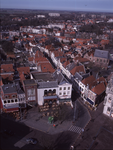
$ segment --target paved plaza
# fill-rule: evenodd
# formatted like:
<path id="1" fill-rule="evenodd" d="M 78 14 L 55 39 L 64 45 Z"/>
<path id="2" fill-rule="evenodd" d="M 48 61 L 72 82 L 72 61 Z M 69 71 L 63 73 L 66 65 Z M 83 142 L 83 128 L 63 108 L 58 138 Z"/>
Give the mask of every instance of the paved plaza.
<path id="1" fill-rule="evenodd" d="M 67 130 L 74 132 L 76 131 L 76 133 L 82 133 L 77 131 L 79 130 L 77 129 L 80 129 L 80 131 L 84 131 L 83 130 L 87 124 L 90 120 L 91 119 L 88 111 L 79 101 L 78 99 L 76 102 L 76 104 L 78 108 L 78 117 L 73 124 L 74 108 L 72 109 L 69 105 L 68 107 L 68 111 L 67 109 L 70 118 L 66 119 L 61 123 L 61 121 L 55 121 L 54 123 L 50 124 L 48 121 L 48 116 L 41 117 L 42 115 L 42 113 L 38 112 L 38 111 L 37 107 L 35 107 L 29 110 L 28 113 L 27 118 L 21 121 L 21 122 L 30 127 L 49 134 L 54 134 L 66 131 L 69 131 Z M 55 123 L 55 128 L 54 126 Z"/>

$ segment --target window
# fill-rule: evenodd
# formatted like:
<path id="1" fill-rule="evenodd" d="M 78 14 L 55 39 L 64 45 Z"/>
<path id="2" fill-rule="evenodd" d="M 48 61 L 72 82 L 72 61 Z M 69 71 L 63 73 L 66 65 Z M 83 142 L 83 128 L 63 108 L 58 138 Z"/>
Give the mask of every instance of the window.
<path id="1" fill-rule="evenodd" d="M 8 95 L 6 95 L 5 98 L 8 98 Z"/>
<path id="2" fill-rule="evenodd" d="M 60 95 L 62 95 L 61 91 L 59 94 Z"/>
<path id="3" fill-rule="evenodd" d="M 109 106 L 107 109 L 107 113 L 110 114 L 110 110 L 111 110 Z"/>
<path id="4" fill-rule="evenodd" d="M 111 103 L 111 97 L 109 97 L 108 102 Z"/>
<path id="5" fill-rule="evenodd" d="M 44 90 L 44 95 L 47 95 L 47 90 Z"/>
<path id="6" fill-rule="evenodd" d="M 68 87 L 68 90 L 70 90 L 70 87 Z"/>
<path id="7" fill-rule="evenodd" d="M 15 100 L 11 100 L 12 104 L 14 101 Z"/>
<path id="8" fill-rule="evenodd" d="M 7 103 L 5 100 L 4 103 Z"/>
<path id="9" fill-rule="evenodd" d="M 28 95 L 35 95 L 35 89 L 28 89 L 27 92 Z"/>
<path id="10" fill-rule="evenodd" d="M 15 102 L 17 102 L 17 99 L 15 99 Z"/>
<path id="11" fill-rule="evenodd" d="M 14 98 L 17 96 L 13 95 L 11 96 Z"/>
<path id="12" fill-rule="evenodd" d="M 68 91 L 67 93 L 69 96 L 70 92 L 70 91 Z"/>
<path id="13" fill-rule="evenodd" d="M 64 87 L 64 90 L 66 90 L 66 87 Z"/>
<path id="14" fill-rule="evenodd" d="M 10 100 L 8 100 L 8 103 L 10 103 Z"/>
<path id="15" fill-rule="evenodd" d="M 97 59 L 97 63 L 99 61 L 98 57 Z"/>
<path id="16" fill-rule="evenodd" d="M 54 88 L 53 93 L 56 93 L 56 89 L 55 90 Z"/>
<path id="17" fill-rule="evenodd" d="M 48 92 L 49 97 L 51 94 L 52 96 L 52 92 L 51 88 Z"/>
<path id="18" fill-rule="evenodd" d="M 60 90 L 62 90 L 62 87 L 60 87 Z"/>
<path id="19" fill-rule="evenodd" d="M 102 59 L 100 59 L 100 62 L 102 62 Z"/>
<path id="20" fill-rule="evenodd" d="M 35 93 L 35 89 L 31 89 L 31 95 L 34 95 Z"/>
<path id="21" fill-rule="evenodd" d="M 63 95 L 66 95 L 66 92 L 64 92 Z"/>

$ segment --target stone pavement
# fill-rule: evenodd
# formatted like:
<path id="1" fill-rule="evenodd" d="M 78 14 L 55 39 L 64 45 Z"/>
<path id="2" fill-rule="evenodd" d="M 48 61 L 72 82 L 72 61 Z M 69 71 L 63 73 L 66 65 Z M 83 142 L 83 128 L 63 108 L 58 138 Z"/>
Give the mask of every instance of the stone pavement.
<path id="1" fill-rule="evenodd" d="M 73 119 L 74 111 L 69 105 L 69 110 L 68 110 L 71 115 L 70 118 L 71 119 L 65 120 L 61 123 L 58 121 L 55 122 L 56 127 L 53 126 L 53 124 L 51 124 L 48 122 L 48 118 L 47 116 L 40 118 L 41 114 L 42 115 L 39 111 L 38 113 L 37 107 L 35 107 L 28 111 L 28 115 L 26 119 L 22 120 L 21 122 L 30 127 L 38 130 L 52 135 L 53 134 L 60 133 L 66 131 L 76 132 L 76 133 L 80 134 L 82 130 L 83 129 L 84 129 L 87 124 L 90 120 L 91 119 L 87 109 L 79 102 L 79 101 L 78 99 L 76 103 L 79 111 L 79 115 L 77 120 L 76 120 L 74 124 L 72 123 Z"/>
<path id="2" fill-rule="evenodd" d="M 59 133 L 65 131 L 67 131 L 72 124 L 72 119 L 68 120 L 66 120 L 61 123 L 58 121 L 57 120 L 54 124 L 57 126 L 55 128 L 52 123 L 51 125 L 48 121 L 48 117 L 47 116 L 40 118 L 40 117 L 42 114 L 37 111 L 37 108 L 32 108 L 32 111 L 30 110 L 27 118 L 26 119 L 21 121 L 21 122 L 30 127 L 49 134 L 54 134 Z M 73 114 L 73 109 L 72 110 L 71 106 L 69 110 L 70 112 L 68 112 Z"/>

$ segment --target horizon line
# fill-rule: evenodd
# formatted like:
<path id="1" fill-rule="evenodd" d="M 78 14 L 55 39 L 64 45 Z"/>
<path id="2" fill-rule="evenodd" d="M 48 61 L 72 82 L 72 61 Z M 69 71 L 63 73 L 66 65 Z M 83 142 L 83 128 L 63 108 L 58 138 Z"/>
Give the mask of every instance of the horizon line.
<path id="1" fill-rule="evenodd" d="M 0 8 L 3 9 L 10 9 L 23 10 L 39 10 L 52 11 L 70 11 L 79 12 L 77 11 L 84 12 L 88 12 L 101 13 L 113 13 L 113 10 L 112 12 L 108 11 L 101 11 L 97 10 L 99 11 L 94 10 L 90 11 L 92 10 L 64 10 L 58 9 L 60 10 L 56 9 L 44 9 L 36 8 L 38 9 L 34 8 Z"/>

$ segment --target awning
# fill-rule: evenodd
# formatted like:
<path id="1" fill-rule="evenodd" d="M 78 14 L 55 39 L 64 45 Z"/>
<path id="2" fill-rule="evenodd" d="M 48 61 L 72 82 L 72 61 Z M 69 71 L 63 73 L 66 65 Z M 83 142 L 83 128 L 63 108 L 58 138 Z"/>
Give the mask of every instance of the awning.
<path id="1" fill-rule="evenodd" d="M 59 102 L 70 102 L 71 100 L 71 98 L 66 98 L 68 99 L 59 99 Z"/>
<path id="2" fill-rule="evenodd" d="M 44 98 L 43 96 L 44 100 L 48 100 L 57 99 L 57 95 L 53 96 L 44 96 Z"/>
<path id="3" fill-rule="evenodd" d="M 89 98 L 85 99 L 92 105 L 94 104 L 93 100 L 92 102 Z"/>

